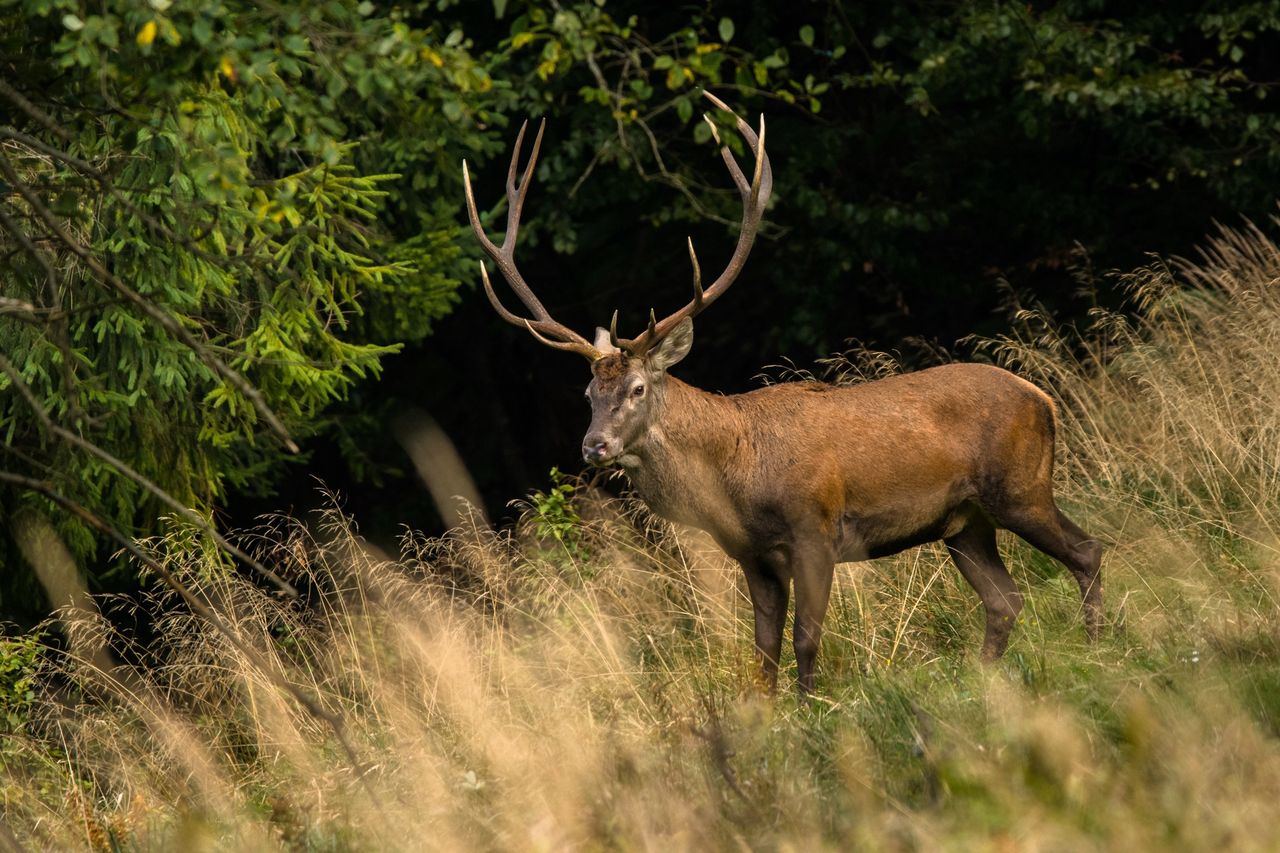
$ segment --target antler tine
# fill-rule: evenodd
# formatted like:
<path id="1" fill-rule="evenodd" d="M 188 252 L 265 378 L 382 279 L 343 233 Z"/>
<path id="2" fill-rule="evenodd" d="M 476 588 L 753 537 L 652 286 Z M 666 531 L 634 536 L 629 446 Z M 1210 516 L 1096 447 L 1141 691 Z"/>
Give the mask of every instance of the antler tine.
<path id="1" fill-rule="evenodd" d="M 693 271 L 693 282 L 695 311 L 700 310 L 704 299 L 704 293 L 701 283 L 701 278 L 700 267 L 692 241 L 691 237 L 687 238 L 688 249 Z"/>
<path id="2" fill-rule="evenodd" d="M 506 250 L 509 242 L 513 251 L 524 202 L 531 184 L 546 124 L 545 119 L 541 122 L 533 144 L 529 160 L 518 185 L 514 182 L 524 135 L 527 125 L 527 121 L 522 124 L 515 146 L 507 177 L 508 219 L 507 233 L 504 238 L 503 248 Z"/>
<path id="3" fill-rule="evenodd" d="M 526 328 L 540 341 L 557 349 L 577 352 L 592 360 L 602 357 L 603 353 L 574 331 L 554 320 L 524 280 L 515 264 L 514 253 L 524 201 L 531 183 L 545 128 L 545 119 L 540 125 L 528 162 L 518 185 L 516 177 L 527 121 L 520 126 L 507 174 L 506 191 L 508 208 L 506 233 L 500 248 L 485 233 L 475 200 L 467 162 L 463 162 L 464 186 L 468 216 L 473 231 L 485 252 L 494 262 L 511 288 L 534 316 L 532 320 L 519 317 L 505 308 L 495 293 L 483 261 L 480 265 L 485 292 L 493 308 L 506 322 Z"/>
<path id="4" fill-rule="evenodd" d="M 634 340 L 630 339 L 619 339 L 617 335 L 617 324 L 619 311 L 615 310 L 611 319 L 609 331 L 611 346 L 633 355 L 643 355 L 644 349 L 637 347 L 637 341 L 641 341 L 654 338 L 657 332 L 657 322 L 654 310 L 651 309 L 646 331 L 641 337 Z M 695 259 L 695 288 L 697 293 L 701 295 L 701 290 L 697 280 Z"/>
<path id="5" fill-rule="evenodd" d="M 551 321 L 550 315 L 520 274 L 514 263 L 514 250 L 522 207 L 542 136 L 541 129 L 522 185 L 518 190 L 513 182 L 520 155 L 524 133 L 527 126 L 526 121 L 519 131 L 508 172 L 507 193 L 508 209 L 507 230 L 500 248 L 489 239 L 482 226 L 475 201 L 467 163 L 463 160 L 464 186 L 470 223 L 474 232 L 482 247 L 502 272 L 509 285 L 529 310 L 541 321 Z"/>
<path id="6" fill-rule="evenodd" d="M 760 154 L 764 151 L 765 127 L 764 115 L 760 115 L 760 127 L 758 135 L 743 119 L 734 114 L 738 130 L 747 141 L 756 157 L 756 162 L 752 180 L 749 185 L 728 145 L 721 145 L 720 152 L 745 203 L 753 208 L 757 206 L 760 194 L 767 200 L 772 191 L 772 172 L 767 157 Z M 727 110 L 722 102 L 707 93 L 703 93 Z"/>
<path id="7" fill-rule="evenodd" d="M 611 347 L 612 346 L 616 349 L 621 349 L 621 343 L 617 335 L 617 326 L 619 311 L 615 309 L 612 316 L 609 330 Z"/>
<path id="8" fill-rule="evenodd" d="M 764 148 L 765 126 L 764 117 L 761 113 L 759 135 L 723 101 L 709 92 L 703 91 L 704 96 L 720 109 L 734 116 L 736 126 L 756 155 L 756 166 L 750 186 L 728 148 L 721 146 L 721 153 L 741 193 L 745 198 L 748 194 L 748 187 L 752 188 L 751 197 L 754 203 L 757 189 L 767 198 L 772 188 L 772 173 L 767 157 L 761 157 L 760 153 Z M 704 114 L 704 118 L 711 127 L 716 143 L 720 142 L 719 135 L 714 123 Z"/>
<path id="9" fill-rule="evenodd" d="M 772 186 L 772 173 L 766 158 L 757 156 L 752 182 L 751 205 L 754 209 L 759 204 L 759 196 L 762 191 L 766 194 L 766 198 L 771 194 Z M 760 123 L 758 141 L 755 146 L 758 151 L 764 152 L 766 130 L 763 112 L 760 116 Z M 769 170 L 767 187 L 763 186 L 764 171 Z"/>
<path id="10" fill-rule="evenodd" d="M 484 289 L 490 303 L 497 313 L 508 323 L 519 326 L 523 324 L 524 320 L 506 309 L 497 296 L 493 288 L 483 261 L 479 261 L 479 265 Z"/>
<path id="11" fill-rule="evenodd" d="M 532 322 L 526 319 L 522 323 L 532 335 L 540 342 L 554 349 L 578 353 L 594 361 L 603 355 L 594 346 L 583 341 L 556 341 L 545 337 L 537 331 Z"/>
<path id="12" fill-rule="evenodd" d="M 694 270 L 694 298 L 683 307 L 656 324 L 651 316 L 649 328 L 636 339 L 619 341 L 622 347 L 634 355 L 642 354 L 657 343 L 686 318 L 698 314 L 718 298 L 736 280 L 750 252 L 773 186 L 772 170 L 765 147 L 765 122 L 762 114 L 758 134 L 720 99 L 705 91 L 704 95 L 716 106 L 734 116 L 738 130 L 750 146 L 755 157 L 755 166 L 750 184 L 727 146 L 721 142 L 717 128 L 708 116 L 704 116 L 720 149 L 720 153 L 741 196 L 744 207 L 739 235 L 734 251 L 723 273 L 705 291 L 701 284 L 700 268 L 690 239 L 689 250 Z"/>
<path id="13" fill-rule="evenodd" d="M 513 146 L 513 153 L 509 165 L 506 183 L 507 192 L 509 197 L 515 195 L 516 191 L 516 175 L 518 167 L 519 157 L 523 144 L 524 136 L 527 129 L 528 121 L 526 118 L 519 128 L 515 142 Z M 534 159 L 536 159 L 536 150 L 534 153 Z"/>
<path id="14" fill-rule="evenodd" d="M 747 181 L 730 149 L 722 143 L 714 121 L 708 115 L 704 114 L 703 119 L 712 130 L 712 135 L 719 149 L 721 155 L 741 195 L 746 195 L 749 189 Z"/>

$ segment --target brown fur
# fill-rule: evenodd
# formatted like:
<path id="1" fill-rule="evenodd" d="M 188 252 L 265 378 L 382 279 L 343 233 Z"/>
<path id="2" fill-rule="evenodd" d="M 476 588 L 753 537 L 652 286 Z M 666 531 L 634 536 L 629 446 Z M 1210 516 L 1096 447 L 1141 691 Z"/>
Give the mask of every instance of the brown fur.
<path id="1" fill-rule="evenodd" d="M 1052 494 L 1055 407 L 1042 390 L 1006 371 L 987 365 L 955 364 L 845 388 L 812 383 L 786 383 L 732 396 L 711 395 L 651 369 L 644 360 L 614 354 L 595 363 L 591 393 L 596 414 L 587 441 L 598 435 L 618 443 L 617 457 L 643 499 L 658 515 L 705 529 L 744 568 L 756 613 L 756 640 L 767 683 L 774 684 L 789 587 L 796 593 L 795 644 L 801 690 L 813 688 L 813 664 L 835 563 L 886 555 L 928 541 L 944 539 L 962 573 L 981 597 L 988 617 L 982 656 L 989 659 L 1003 654 L 1022 598 L 995 550 L 995 527 L 1006 527 L 1067 565 L 1080 583 L 1090 637 L 1096 634 L 1100 617 L 1099 546 L 1057 510 Z M 640 399 L 630 399 L 636 383 L 648 383 Z"/>
<path id="2" fill-rule="evenodd" d="M 626 374 L 629 368 L 627 356 L 620 354 L 615 354 L 595 360 L 592 364 L 592 372 L 595 377 L 603 381 L 617 380 Z"/>

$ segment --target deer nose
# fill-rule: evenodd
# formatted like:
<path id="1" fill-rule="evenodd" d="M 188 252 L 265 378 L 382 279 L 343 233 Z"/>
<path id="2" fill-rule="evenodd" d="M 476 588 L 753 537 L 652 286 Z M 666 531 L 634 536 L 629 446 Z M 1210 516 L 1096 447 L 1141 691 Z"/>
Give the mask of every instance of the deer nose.
<path id="1" fill-rule="evenodd" d="M 608 459 L 610 455 L 610 444 L 607 439 L 593 437 L 589 437 L 584 441 L 582 449 L 584 461 L 594 464 L 598 464 Z"/>

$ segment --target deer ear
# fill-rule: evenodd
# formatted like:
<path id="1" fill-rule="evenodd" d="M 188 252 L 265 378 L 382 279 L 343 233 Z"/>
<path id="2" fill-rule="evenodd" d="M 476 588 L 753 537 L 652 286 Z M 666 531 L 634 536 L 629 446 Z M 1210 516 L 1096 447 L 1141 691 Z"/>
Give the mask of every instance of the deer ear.
<path id="1" fill-rule="evenodd" d="M 690 350 L 693 339 L 693 324 L 691 318 L 685 317 L 675 327 L 648 355 L 648 361 L 651 368 L 658 372 L 664 372 L 684 358 Z"/>
<path id="2" fill-rule="evenodd" d="M 605 355 L 613 355 L 622 351 L 611 344 L 611 338 L 609 330 L 602 327 L 597 327 L 595 335 L 594 344 L 595 348 Z"/>

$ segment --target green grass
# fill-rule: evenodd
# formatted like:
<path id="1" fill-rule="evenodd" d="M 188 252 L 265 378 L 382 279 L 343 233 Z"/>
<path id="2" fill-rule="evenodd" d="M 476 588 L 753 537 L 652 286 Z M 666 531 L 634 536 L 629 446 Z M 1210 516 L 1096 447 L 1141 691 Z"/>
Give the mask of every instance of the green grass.
<path id="1" fill-rule="evenodd" d="M 304 604 L 289 604 L 217 571 L 178 539 L 150 544 L 270 662 L 268 673 L 166 594 L 140 603 L 162 617 L 159 640 L 141 650 L 88 614 L 71 618 L 69 651 L 35 661 L 36 702 L 0 743 L 5 817 L 17 837 L 37 848 L 166 849 L 1048 849 L 1275 849 L 1280 846 L 1280 550 L 1280 250 L 1254 232 L 1219 237 L 1200 266 L 1143 270 L 1124 280 L 1145 310 L 1136 322 L 1099 313 L 1093 330 L 1068 339 L 1038 315 L 1025 314 L 1019 335 L 987 346 L 1061 400 L 1059 489 L 1070 514 L 1106 544 L 1103 571 L 1108 627 L 1099 643 L 1085 642 L 1077 586 L 1058 565 L 1004 533 L 1001 550 L 1028 599 L 1007 656 L 990 667 L 977 662 L 983 619 L 977 599 L 936 545 L 870 563 L 839 567 L 812 701 L 794 696 L 790 651 L 784 653 L 783 694 L 767 698 L 754 689 L 749 605 L 731 567 L 632 505 L 607 501 L 583 488 L 535 497 L 525 524 L 506 533 L 463 528 L 440 540 L 411 537 L 394 560 L 369 552 L 342 513 L 279 522 L 258 541 L 265 560 L 309 591 Z M 281 676 L 313 696 L 340 724 L 357 757 L 354 765 L 331 730 L 278 685 Z M 887 362 L 875 356 L 826 362 L 832 374 L 851 378 Z M 104 665 L 102 643 L 146 668 Z"/>

